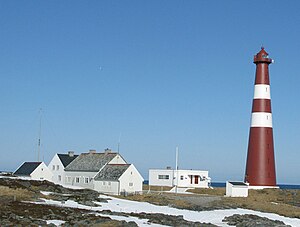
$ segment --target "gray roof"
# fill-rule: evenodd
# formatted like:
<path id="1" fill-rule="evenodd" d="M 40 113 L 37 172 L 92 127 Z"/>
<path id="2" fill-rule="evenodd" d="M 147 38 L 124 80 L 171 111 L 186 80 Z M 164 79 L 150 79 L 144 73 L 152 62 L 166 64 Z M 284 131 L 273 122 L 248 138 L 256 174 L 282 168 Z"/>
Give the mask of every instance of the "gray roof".
<path id="1" fill-rule="evenodd" d="M 118 181 L 118 180 L 122 175 L 128 168 L 131 165 L 129 164 L 108 164 L 95 176 L 94 180 L 103 181 Z"/>
<path id="2" fill-rule="evenodd" d="M 24 176 L 30 176 L 30 174 L 43 162 L 24 162 L 14 173 L 15 175 Z"/>
<path id="3" fill-rule="evenodd" d="M 79 156 L 80 155 L 75 155 L 71 156 L 68 154 L 57 154 L 63 165 L 65 167 L 71 163 L 75 158 Z"/>
<path id="4" fill-rule="evenodd" d="M 228 182 L 231 184 L 237 186 L 249 186 L 245 183 L 243 182 L 239 182 L 235 181 L 237 182 L 231 181 Z"/>
<path id="5" fill-rule="evenodd" d="M 117 156 L 117 153 L 113 153 L 109 152 L 111 153 L 83 153 L 80 155 L 69 164 L 65 169 L 65 171 L 73 171 L 92 172 L 98 172 L 101 168 L 115 157 Z"/>

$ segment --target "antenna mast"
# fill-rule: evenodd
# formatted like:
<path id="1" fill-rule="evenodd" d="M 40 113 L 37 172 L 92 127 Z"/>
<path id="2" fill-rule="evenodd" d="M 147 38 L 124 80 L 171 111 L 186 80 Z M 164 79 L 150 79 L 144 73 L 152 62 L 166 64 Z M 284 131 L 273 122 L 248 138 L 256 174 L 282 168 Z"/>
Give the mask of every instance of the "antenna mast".
<path id="1" fill-rule="evenodd" d="M 117 153 L 119 154 L 120 150 L 120 144 L 121 134 L 120 132 L 119 137 L 117 149 Z"/>
<path id="2" fill-rule="evenodd" d="M 42 108 L 40 108 L 39 111 L 39 128 L 38 143 L 38 162 L 40 161 L 40 157 L 41 145 L 41 128 L 42 124 L 41 126 L 42 120 Z"/>

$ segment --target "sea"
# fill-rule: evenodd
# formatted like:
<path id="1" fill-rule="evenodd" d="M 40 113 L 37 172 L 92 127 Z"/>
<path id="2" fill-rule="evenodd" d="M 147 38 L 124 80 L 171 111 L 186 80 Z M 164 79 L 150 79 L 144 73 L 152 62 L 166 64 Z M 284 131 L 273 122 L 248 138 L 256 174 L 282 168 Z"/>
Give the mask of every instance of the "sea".
<path id="1" fill-rule="evenodd" d="M 300 185 L 284 184 L 278 184 L 277 187 L 278 185 L 280 189 L 300 189 Z M 224 182 L 212 182 L 211 185 L 213 187 L 226 187 L 226 183 Z M 150 183 L 148 182 L 150 181 L 146 180 L 145 179 L 144 184 L 148 185 Z"/>

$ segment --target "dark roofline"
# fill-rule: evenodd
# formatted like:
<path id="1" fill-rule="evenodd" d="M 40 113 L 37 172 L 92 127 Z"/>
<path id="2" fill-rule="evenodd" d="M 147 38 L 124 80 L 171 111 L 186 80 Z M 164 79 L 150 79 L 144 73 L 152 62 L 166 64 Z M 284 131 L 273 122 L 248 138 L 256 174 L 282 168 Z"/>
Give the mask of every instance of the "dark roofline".
<path id="1" fill-rule="evenodd" d="M 19 176 L 30 176 L 31 173 L 39 166 L 44 162 L 23 162 L 13 174 Z"/>
<path id="2" fill-rule="evenodd" d="M 73 161 L 80 155 L 78 155 L 73 154 L 73 156 L 71 156 L 67 153 L 68 154 L 60 154 L 58 153 L 56 154 L 64 167 L 65 168 Z"/>
<path id="3" fill-rule="evenodd" d="M 248 186 L 245 182 L 237 181 L 228 181 L 229 183 L 235 186 Z"/>

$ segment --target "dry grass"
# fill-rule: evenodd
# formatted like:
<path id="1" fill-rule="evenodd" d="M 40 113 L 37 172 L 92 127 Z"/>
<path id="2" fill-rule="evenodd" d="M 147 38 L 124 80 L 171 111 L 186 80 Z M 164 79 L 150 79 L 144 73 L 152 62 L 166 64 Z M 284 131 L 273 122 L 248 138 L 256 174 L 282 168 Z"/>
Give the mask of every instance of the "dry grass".
<path id="1" fill-rule="evenodd" d="M 144 202 L 148 202 L 152 204 L 164 206 L 174 206 L 184 208 L 188 208 L 190 205 L 191 204 L 183 200 L 180 200 L 172 198 L 165 194 L 154 194 L 150 193 L 152 194 L 135 195 L 131 195 L 126 197 L 126 199 L 135 201 Z M 123 198 L 125 197 L 120 197 L 120 196 L 118 197 Z"/>
<path id="2" fill-rule="evenodd" d="M 0 197 L 3 198 L 11 198 L 12 200 L 19 201 L 25 200 L 27 201 L 31 200 L 35 197 L 35 193 L 32 192 L 25 189 L 17 188 L 18 189 L 13 189 L 9 187 L 5 186 L 0 186 Z"/>
<path id="3" fill-rule="evenodd" d="M 262 190 L 249 190 L 249 196 L 246 198 L 241 198 L 223 197 L 221 201 L 217 202 L 225 205 L 244 208 L 266 212 L 270 212 L 279 214 L 285 216 L 291 217 L 300 218 L 300 190 L 293 190 L 271 189 L 264 189 Z M 221 196 L 225 195 L 225 188 L 217 188 L 213 189 L 193 189 L 189 191 L 191 192 L 199 194 L 217 195 Z"/>
<path id="4" fill-rule="evenodd" d="M 164 186 L 151 186 L 143 184 L 143 190 L 148 191 L 150 187 L 150 191 L 169 191 L 173 188 L 172 187 Z"/>
<path id="5" fill-rule="evenodd" d="M 225 203 L 235 204 L 241 207 L 256 210 L 275 213 L 289 217 L 300 218 L 300 206 L 299 208 L 300 200 L 300 194 L 299 190 L 292 190 L 270 189 L 265 189 L 261 190 L 249 190 L 249 196 L 246 198 L 225 198 L 221 201 Z"/>
<path id="6" fill-rule="evenodd" d="M 191 189 L 187 191 L 190 192 L 203 195 L 209 195 L 220 196 L 224 196 L 225 194 L 225 188 L 213 188 L 215 189 L 207 188 L 194 188 L 196 189 Z"/>

